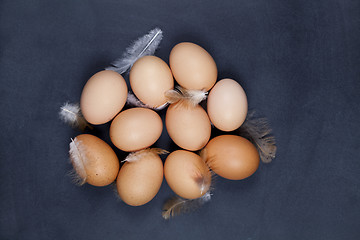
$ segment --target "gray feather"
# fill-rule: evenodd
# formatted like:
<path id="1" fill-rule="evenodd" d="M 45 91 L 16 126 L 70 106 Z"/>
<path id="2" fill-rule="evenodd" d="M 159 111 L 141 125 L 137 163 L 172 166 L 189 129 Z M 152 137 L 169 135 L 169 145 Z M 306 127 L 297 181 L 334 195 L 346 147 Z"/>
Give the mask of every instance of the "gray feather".
<path id="1" fill-rule="evenodd" d="M 162 217 L 167 220 L 175 216 L 193 211 L 199 208 L 211 199 L 211 195 L 210 191 L 207 191 L 202 197 L 195 199 L 185 199 L 178 196 L 175 196 L 171 198 L 167 201 L 166 202 L 163 207 Z"/>
<path id="2" fill-rule="evenodd" d="M 256 118 L 254 112 L 249 113 L 245 121 L 239 130 L 239 135 L 249 139 L 257 148 L 259 152 L 260 158 L 264 163 L 269 163 L 275 158 L 277 149 L 276 144 L 275 138 L 272 134 L 272 131 L 270 127 L 266 118 Z"/>
<path id="3" fill-rule="evenodd" d="M 120 58 L 113 62 L 111 67 L 107 67 L 106 70 L 110 70 L 115 71 L 121 74 L 125 72 L 140 58 L 147 55 L 153 55 L 160 43 L 163 37 L 162 30 L 158 28 L 155 28 L 145 35 L 134 42 L 131 46 L 127 48 L 125 53 L 124 53 L 122 58 Z"/>

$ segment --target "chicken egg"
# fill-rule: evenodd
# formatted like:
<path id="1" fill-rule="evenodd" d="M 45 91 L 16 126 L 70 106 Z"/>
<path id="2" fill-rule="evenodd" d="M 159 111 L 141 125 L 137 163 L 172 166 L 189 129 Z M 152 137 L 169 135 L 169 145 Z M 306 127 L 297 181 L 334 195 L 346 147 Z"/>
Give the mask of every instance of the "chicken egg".
<path id="1" fill-rule="evenodd" d="M 111 140 L 116 147 L 124 151 L 130 152 L 139 150 L 150 146 L 156 142 L 160 136 L 162 132 L 163 126 L 162 121 L 159 115 L 154 111 L 150 109 L 137 107 L 125 110 L 117 115 L 112 122 L 110 128 L 110 136 Z"/>
<path id="2" fill-rule="evenodd" d="M 208 91 L 215 84 L 217 77 L 217 67 L 215 62 L 211 55 L 204 49 L 198 45 L 193 43 L 187 42 L 182 42 L 173 47 L 170 53 L 169 61 L 170 63 L 170 67 L 175 79 L 179 85 L 187 89 L 196 90 L 203 90 Z"/>
<path id="3" fill-rule="evenodd" d="M 202 148 L 206 145 L 210 138 L 211 132 L 211 124 L 208 116 L 204 109 L 200 105 L 192 106 L 188 106 L 179 102 L 180 103 L 171 104 L 168 108 L 166 114 L 165 122 L 167 131 L 171 139 L 179 146 L 187 150 L 194 151 L 198 150 Z"/>
<path id="4" fill-rule="evenodd" d="M 130 84 L 133 91 L 137 98 L 143 103 L 153 108 L 157 108 L 167 103 L 164 93 L 169 90 L 174 88 L 174 82 L 173 77 L 171 71 L 169 67 L 164 61 L 159 58 L 155 56 L 144 56 L 135 62 L 131 69 L 130 74 Z"/>
<path id="5" fill-rule="evenodd" d="M 77 175 L 77 179 L 80 184 L 87 183 L 94 186 L 105 186 L 113 182 L 116 178 L 118 174 L 120 166 L 117 156 L 111 147 L 105 142 L 99 138 L 95 136 L 88 134 L 81 134 L 76 137 L 70 144 L 70 158 Z"/>
<path id="6" fill-rule="evenodd" d="M 200 156 L 192 152 L 184 150 L 178 150 L 169 154 L 167 158 L 164 165 L 164 172 L 165 178 L 169 186 L 175 193 L 181 197 L 188 199 L 194 199 L 198 198 L 202 196 L 209 190 L 211 183 L 211 174 L 209 169 L 205 163 Z"/>
<path id="7" fill-rule="evenodd" d="M 143 205 L 147 203 L 153 199 L 158 192 L 161 186 L 163 179 L 163 164 L 161 159 L 158 154 L 152 152 L 147 150 L 142 150 L 135 153 L 136 160 L 130 162 L 126 161 L 121 168 L 117 178 L 116 184 L 118 193 L 121 199 L 127 204 L 133 206 L 138 206 Z"/>
<path id="8" fill-rule="evenodd" d="M 248 140 L 242 137 L 234 135 L 220 135 L 210 140 L 202 152 L 207 164 L 215 173 L 227 179 L 234 180 L 238 180 L 246 178 L 250 176 L 258 169 L 259 163 L 259 154 L 255 146 Z"/>
<path id="9" fill-rule="evenodd" d="M 219 129 L 223 131 L 232 131 L 240 127 L 245 120 L 247 115 L 248 107 L 247 98 L 245 92 L 241 86 L 235 81 L 231 79 L 223 79 L 216 83 L 214 87 L 210 91 L 207 102 L 207 109 L 209 117 L 214 126 Z"/>
<path id="10" fill-rule="evenodd" d="M 109 70 L 105 70 L 97 73 L 90 78 L 85 85 L 82 92 L 81 96 L 80 105 L 81 111 L 84 117 L 89 123 L 97 125 L 106 123 L 115 117 L 121 110 L 124 106 L 126 102 L 128 89 L 126 83 L 124 79 L 121 75 L 116 72 Z"/>

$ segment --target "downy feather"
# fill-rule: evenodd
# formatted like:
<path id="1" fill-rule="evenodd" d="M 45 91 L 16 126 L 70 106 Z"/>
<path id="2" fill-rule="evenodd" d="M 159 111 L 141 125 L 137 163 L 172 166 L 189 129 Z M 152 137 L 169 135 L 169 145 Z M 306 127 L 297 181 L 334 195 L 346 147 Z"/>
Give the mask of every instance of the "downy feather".
<path id="1" fill-rule="evenodd" d="M 193 211 L 201 207 L 202 205 L 211 200 L 211 195 L 210 191 L 207 191 L 202 197 L 195 199 L 185 199 L 178 196 L 175 196 L 166 201 L 163 207 L 162 217 L 167 220 L 175 216 Z"/>
<path id="2" fill-rule="evenodd" d="M 73 179 L 74 183 L 78 185 L 82 185 L 86 182 L 87 178 L 87 176 L 85 168 L 85 162 L 86 158 L 85 151 L 81 143 L 82 142 L 75 139 L 75 140 L 71 138 L 70 148 L 69 153 L 71 162 L 73 166 L 73 170 L 69 173 Z"/>
<path id="3" fill-rule="evenodd" d="M 76 127 L 83 131 L 86 127 L 93 128 L 87 122 L 84 118 L 81 113 L 80 107 L 78 103 L 74 103 L 74 104 L 66 102 L 60 108 L 59 115 L 61 120 L 66 123 L 75 128 L 77 128 Z"/>
<path id="4" fill-rule="evenodd" d="M 181 103 L 186 105 L 184 106 L 191 106 L 193 107 L 199 104 L 199 103 L 207 98 L 207 93 L 206 91 L 198 90 L 188 90 L 177 85 L 176 89 L 166 91 L 165 93 L 168 103 L 172 104 L 175 103 Z"/>
<path id="5" fill-rule="evenodd" d="M 106 70 L 112 70 L 117 72 L 121 74 L 125 72 L 140 58 L 147 55 L 153 55 L 160 43 L 163 37 L 162 30 L 158 28 L 155 28 L 145 35 L 134 42 L 131 46 L 127 48 L 125 54 L 124 52 L 123 57 L 116 60 L 112 63 L 113 67 L 107 67 Z"/>
<path id="6" fill-rule="evenodd" d="M 277 148 L 275 138 L 271 133 L 272 131 L 270 127 L 266 118 L 256 118 L 254 112 L 250 112 L 245 121 L 239 129 L 239 135 L 249 139 L 258 149 L 261 161 L 265 163 L 270 163 L 275 157 Z"/>
<path id="7" fill-rule="evenodd" d="M 154 108 L 147 105 L 140 101 L 133 93 L 129 92 L 127 98 L 127 104 L 131 106 L 147 108 L 155 110 L 161 110 L 165 108 L 168 104 L 169 103 L 166 103 L 158 107 Z"/>
<path id="8" fill-rule="evenodd" d="M 147 148 L 142 150 L 130 153 L 122 162 L 133 162 L 137 161 L 141 159 L 145 156 L 149 154 L 154 155 L 152 154 L 156 155 L 167 154 L 168 152 L 168 151 L 158 148 Z"/>
<path id="9" fill-rule="evenodd" d="M 195 181 L 199 188 L 200 193 L 202 194 L 210 190 L 213 190 L 212 185 L 213 176 L 214 176 L 213 172 L 208 168 L 204 172 L 199 169 L 193 173 L 193 180 Z"/>

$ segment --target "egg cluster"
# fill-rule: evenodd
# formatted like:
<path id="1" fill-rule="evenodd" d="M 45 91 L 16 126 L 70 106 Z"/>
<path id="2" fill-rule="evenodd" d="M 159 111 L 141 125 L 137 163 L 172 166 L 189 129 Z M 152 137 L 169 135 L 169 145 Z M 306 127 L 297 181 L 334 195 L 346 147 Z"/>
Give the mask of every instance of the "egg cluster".
<path id="1" fill-rule="evenodd" d="M 199 199 L 210 190 L 213 173 L 227 179 L 236 180 L 247 178 L 257 170 L 260 161 L 258 149 L 247 139 L 233 133 L 244 123 L 248 110 L 247 98 L 243 88 L 233 79 L 224 79 L 217 81 L 218 75 L 217 67 L 213 58 L 207 51 L 198 45 L 188 42 L 183 42 L 176 45 L 170 52 L 169 65 L 156 56 L 145 56 L 138 59 L 131 68 L 129 78 L 131 89 L 134 95 L 129 95 L 127 85 L 121 74 L 111 70 L 105 70 L 97 73 L 88 80 L 83 89 L 80 102 L 80 109 L 86 121 L 94 126 L 112 121 L 109 130 L 110 138 L 114 146 L 128 154 L 121 167 L 117 156 L 112 148 L 106 142 L 95 136 L 88 134 L 78 135 L 70 144 L 70 157 L 79 182 L 99 186 L 106 186 L 116 181 L 117 190 L 120 197 L 127 205 L 140 206 L 152 200 L 160 189 L 164 176 L 170 188 L 179 196 L 185 199 Z M 166 150 L 151 147 L 159 138 L 163 130 L 163 123 L 157 111 L 166 108 L 165 125 L 169 138 L 182 149 L 170 153 L 163 164 L 159 154 L 168 154 Z M 135 97 L 139 105 L 123 109 L 130 97 Z M 222 134 L 211 139 L 211 132 L 215 126 Z"/>

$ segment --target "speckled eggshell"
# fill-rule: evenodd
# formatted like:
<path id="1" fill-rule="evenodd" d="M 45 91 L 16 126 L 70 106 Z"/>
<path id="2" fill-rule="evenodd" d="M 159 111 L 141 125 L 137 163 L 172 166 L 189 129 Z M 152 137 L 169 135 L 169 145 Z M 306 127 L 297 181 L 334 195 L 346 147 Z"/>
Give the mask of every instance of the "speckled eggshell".
<path id="1" fill-rule="evenodd" d="M 105 142 L 99 138 L 95 136 L 88 134 L 82 134 L 77 136 L 74 140 L 77 146 L 76 153 L 81 155 L 77 155 L 77 161 L 72 161 L 75 170 L 83 180 L 85 178 L 87 183 L 94 186 L 105 186 L 110 184 L 115 181 L 119 171 L 120 166 L 117 156 L 111 147 Z M 79 171 L 81 167 L 84 171 Z"/>

